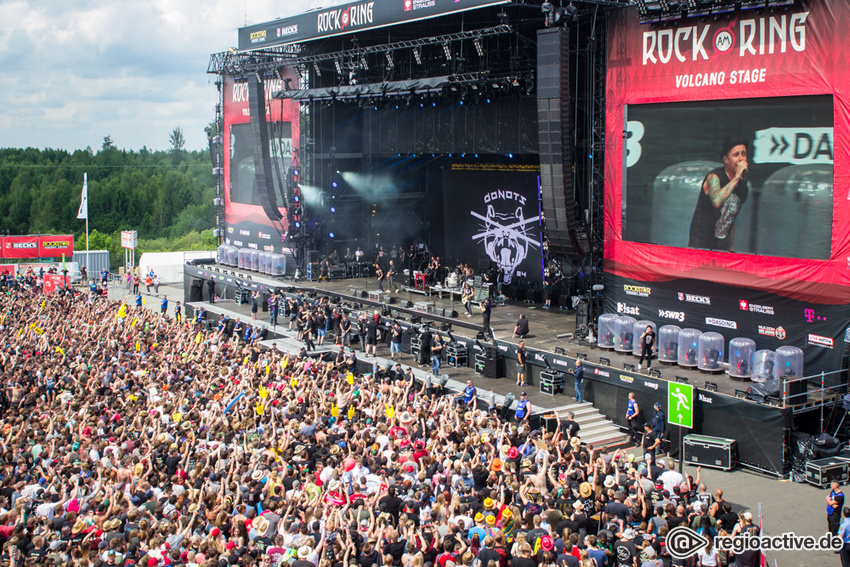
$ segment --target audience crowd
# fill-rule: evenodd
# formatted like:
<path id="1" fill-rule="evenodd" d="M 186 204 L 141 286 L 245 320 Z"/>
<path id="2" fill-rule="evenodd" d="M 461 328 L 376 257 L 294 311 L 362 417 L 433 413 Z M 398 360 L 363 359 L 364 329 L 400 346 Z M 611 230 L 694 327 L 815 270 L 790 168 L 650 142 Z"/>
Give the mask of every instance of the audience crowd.
<path id="1" fill-rule="evenodd" d="M 735 512 L 718 489 L 711 492 L 697 479 L 680 475 L 663 454 L 654 462 L 631 459 L 625 451 L 604 452 L 580 441 L 580 426 L 568 419 L 553 433 L 533 429 L 528 420 L 516 424 L 418 382 L 401 365 L 362 375 L 348 357 L 321 357 L 264 348 L 222 325 L 207 331 L 194 320 L 103 299 L 96 294 L 57 293 L 47 296 L 20 289 L 0 295 L 0 370 L 5 387 L 0 394 L 0 536 L 3 565 L 132 566 L 446 567 L 508 567 L 682 565 L 756 565 L 758 559 L 741 553 L 736 559 L 708 547 L 687 560 L 672 560 L 664 536 L 675 526 L 687 525 L 706 536 L 752 529 L 752 516 Z"/>

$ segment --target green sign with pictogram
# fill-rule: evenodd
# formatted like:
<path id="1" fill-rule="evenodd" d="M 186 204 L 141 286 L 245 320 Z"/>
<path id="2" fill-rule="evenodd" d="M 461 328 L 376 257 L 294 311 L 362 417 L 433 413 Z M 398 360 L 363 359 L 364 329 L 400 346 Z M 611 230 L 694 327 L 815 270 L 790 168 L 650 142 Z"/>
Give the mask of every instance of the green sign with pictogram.
<path id="1" fill-rule="evenodd" d="M 667 419 L 669 424 L 693 429 L 693 386 L 688 384 L 673 382 L 668 382 L 667 410 Z"/>

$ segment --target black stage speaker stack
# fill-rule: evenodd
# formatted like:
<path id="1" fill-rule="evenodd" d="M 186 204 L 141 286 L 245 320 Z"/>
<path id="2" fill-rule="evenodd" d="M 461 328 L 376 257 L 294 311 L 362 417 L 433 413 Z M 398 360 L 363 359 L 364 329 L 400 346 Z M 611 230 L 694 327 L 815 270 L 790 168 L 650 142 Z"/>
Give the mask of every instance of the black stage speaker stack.
<path id="1" fill-rule="evenodd" d="M 268 218 L 273 221 L 280 221 L 283 217 L 278 208 L 272 172 L 272 166 L 269 151 L 269 136 L 266 118 L 266 112 L 264 90 L 264 85 L 256 73 L 251 73 L 248 80 L 249 88 L 249 107 L 251 131 L 253 142 L 253 154 L 255 166 L 255 185 L 260 203 Z"/>
<path id="2" fill-rule="evenodd" d="M 541 417 L 541 430 L 542 430 L 548 433 L 553 433 L 553 434 L 557 431 L 559 418 L 558 418 L 557 414 L 546 414 Z"/>
<path id="3" fill-rule="evenodd" d="M 577 258 L 583 256 L 584 250 L 579 239 L 576 205 L 572 180 L 572 132 L 569 90 L 561 86 L 570 84 L 570 62 L 569 28 L 559 26 L 539 30 L 537 34 L 537 82 L 538 128 L 542 202 L 546 223 L 546 230 L 549 240 L 549 255 L 554 258 Z"/>
<path id="4" fill-rule="evenodd" d="M 794 380 L 795 376 L 791 375 L 781 376 L 780 378 L 786 402 L 789 405 L 799 405 L 803 404 L 807 401 L 808 391 L 808 380 Z"/>
<path id="5" fill-rule="evenodd" d="M 484 346 L 483 352 L 475 353 L 475 363 L 474 368 L 475 372 L 482 375 L 487 378 L 499 378 L 499 362 L 498 349 L 494 346 Z"/>
<path id="6" fill-rule="evenodd" d="M 197 279 L 193 279 L 190 289 L 190 293 L 189 302 L 203 302 L 203 280 Z"/>

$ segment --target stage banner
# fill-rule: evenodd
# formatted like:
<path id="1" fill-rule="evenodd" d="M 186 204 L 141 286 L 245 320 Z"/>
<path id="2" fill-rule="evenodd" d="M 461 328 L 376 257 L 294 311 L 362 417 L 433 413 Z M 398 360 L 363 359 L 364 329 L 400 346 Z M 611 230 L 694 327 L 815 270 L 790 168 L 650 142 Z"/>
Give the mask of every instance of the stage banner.
<path id="1" fill-rule="evenodd" d="M 17 264 L 4 264 L 0 266 L 0 276 L 5 277 L 8 275 L 16 276 L 16 272 Z"/>
<path id="2" fill-rule="evenodd" d="M 238 30 L 238 40 L 239 50 L 262 49 L 277 45 L 289 44 L 339 35 L 361 32 L 367 30 L 442 16 L 463 11 L 507 3 L 508 0 L 455 0 L 451 3 L 447 0 L 390 0 L 382 2 L 362 1 L 347 3 L 330 9 L 316 10 L 289 18 L 243 27 Z"/>
<path id="3" fill-rule="evenodd" d="M 445 253 L 447 257 L 472 265 L 476 269 L 490 265 L 502 271 L 504 284 L 509 285 L 517 279 L 542 282 L 542 267 L 538 179 L 539 169 L 535 166 L 515 166 L 491 164 L 452 164 L 445 174 L 444 186 Z"/>
<path id="4" fill-rule="evenodd" d="M 755 340 L 757 349 L 774 349 L 783 346 L 796 346 L 804 351 L 804 374 L 809 375 L 842 367 L 843 337 L 848 324 L 841 308 L 831 305 L 799 301 L 762 291 L 691 279 L 647 282 L 606 274 L 604 311 L 653 321 L 660 327 L 667 325 L 675 325 L 681 328 L 695 328 L 703 332 L 715 332 L 724 336 L 726 346 L 731 339 L 742 337 Z M 659 352 L 666 346 L 659 343 Z"/>
<path id="5" fill-rule="evenodd" d="M 39 236 L 39 258 L 56 258 L 60 257 L 64 254 L 68 258 L 73 258 L 74 248 L 74 240 L 73 235 L 54 235 L 50 236 Z"/>
<path id="6" fill-rule="evenodd" d="M 53 293 L 57 288 L 61 289 L 61 288 L 70 286 L 70 279 L 69 277 L 56 274 L 45 274 L 43 280 L 44 278 L 43 288 L 45 293 Z"/>
<path id="7" fill-rule="evenodd" d="M 2 240 L 3 257 L 7 259 L 35 259 L 39 258 L 39 236 L 5 236 Z"/>
<path id="8" fill-rule="evenodd" d="M 272 161 L 273 184 L 277 204 L 284 216 L 283 222 L 273 223 L 265 213 L 260 203 L 258 189 L 255 182 L 255 168 L 250 122 L 248 82 L 224 77 L 224 135 L 225 243 L 239 247 L 291 255 L 291 247 L 282 238 L 286 233 L 285 206 L 288 183 L 293 180 L 292 172 L 301 167 L 299 146 L 300 134 L 300 105 L 290 99 L 274 101 L 273 94 L 284 89 L 284 79 L 289 79 L 291 88 L 298 88 L 298 79 L 292 68 L 281 69 L 281 78 L 266 78 L 264 83 L 265 107 L 269 131 L 269 154 Z"/>
<path id="9" fill-rule="evenodd" d="M 826 305 L 846 305 L 850 300 L 850 161 L 848 138 L 850 131 L 849 65 L 850 38 L 844 31 L 850 24 L 850 4 L 840 0 L 801 1 L 771 13 L 740 9 L 713 19 L 688 18 L 652 26 L 640 23 L 637 9 L 620 10 L 610 19 L 608 55 L 605 182 L 606 272 L 644 282 L 692 279 L 763 291 L 803 302 Z"/>

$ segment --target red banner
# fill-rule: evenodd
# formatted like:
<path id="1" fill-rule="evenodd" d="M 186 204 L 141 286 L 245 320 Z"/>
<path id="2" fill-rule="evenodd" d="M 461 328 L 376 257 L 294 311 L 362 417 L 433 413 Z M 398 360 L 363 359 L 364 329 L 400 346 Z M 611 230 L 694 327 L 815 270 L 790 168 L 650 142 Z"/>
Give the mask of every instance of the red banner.
<path id="1" fill-rule="evenodd" d="M 74 239 L 73 235 L 54 235 L 52 236 L 43 236 L 39 237 L 39 253 L 41 258 L 59 258 L 64 254 L 67 260 L 70 261 L 73 259 L 74 247 Z"/>
<path id="2" fill-rule="evenodd" d="M 850 68 L 846 59 L 850 50 L 850 4 L 842 0 L 805 1 L 774 13 L 739 10 L 716 19 L 691 18 L 654 25 L 640 23 L 637 9 L 622 10 L 612 17 L 609 31 L 605 176 L 605 268 L 608 273 L 649 283 L 687 278 L 761 290 L 802 301 L 836 305 L 850 303 L 850 144 Z M 727 144 L 735 139 L 745 151 L 746 166 L 738 177 Z"/>
<path id="3" fill-rule="evenodd" d="M 0 276 L 5 277 L 10 274 L 14 276 L 16 275 L 16 270 L 17 264 L 4 264 L 0 266 Z"/>
<path id="4" fill-rule="evenodd" d="M 44 280 L 43 287 L 45 293 L 53 293 L 56 289 L 70 286 L 70 279 L 69 277 L 56 274 L 45 274 L 43 280 Z"/>
<path id="5" fill-rule="evenodd" d="M 39 237 L 35 236 L 5 236 L 2 240 L 3 257 L 7 259 L 35 259 L 39 258 Z"/>

